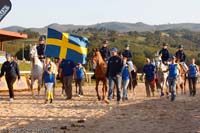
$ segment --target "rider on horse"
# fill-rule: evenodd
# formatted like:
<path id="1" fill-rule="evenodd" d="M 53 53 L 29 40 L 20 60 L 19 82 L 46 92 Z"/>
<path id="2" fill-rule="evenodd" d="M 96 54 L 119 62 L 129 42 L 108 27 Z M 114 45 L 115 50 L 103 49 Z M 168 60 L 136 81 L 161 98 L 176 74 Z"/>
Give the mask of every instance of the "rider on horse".
<path id="1" fill-rule="evenodd" d="M 99 49 L 99 53 L 100 52 L 102 57 L 105 62 L 107 62 L 110 57 L 110 51 L 108 47 L 108 41 L 106 40 L 102 42 L 102 44 L 103 46 Z M 95 72 L 96 67 L 97 66 L 93 65 L 93 71 Z M 95 79 L 95 74 L 90 78 Z"/>
<path id="2" fill-rule="evenodd" d="M 180 64 L 183 68 L 186 73 L 188 70 L 188 68 L 186 64 L 185 65 L 186 56 L 183 50 L 183 45 L 179 45 L 178 47 L 179 49 L 175 54 L 175 56 L 180 63 Z"/>
<path id="3" fill-rule="evenodd" d="M 107 62 L 110 56 L 110 51 L 108 47 L 108 41 L 106 40 L 104 41 L 103 41 L 102 45 L 103 45 L 99 50 L 103 59 L 103 60 Z"/>
<path id="4" fill-rule="evenodd" d="M 170 55 L 170 54 L 168 50 L 168 43 L 163 43 L 163 48 L 160 50 L 159 55 L 161 55 L 161 57 L 163 64 L 165 64 L 169 61 Z"/>
<path id="5" fill-rule="evenodd" d="M 44 36 L 40 36 L 39 41 L 39 45 L 37 47 L 38 59 L 39 57 L 40 61 L 44 63 L 45 56 L 45 52 L 46 44 L 45 46 L 46 37 Z"/>

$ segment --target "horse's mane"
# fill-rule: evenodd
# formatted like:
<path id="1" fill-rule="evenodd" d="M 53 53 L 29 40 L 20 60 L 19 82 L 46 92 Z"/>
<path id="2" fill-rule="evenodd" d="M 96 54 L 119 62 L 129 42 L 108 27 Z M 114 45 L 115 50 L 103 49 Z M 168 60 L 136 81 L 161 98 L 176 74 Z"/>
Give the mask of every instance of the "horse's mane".
<path id="1" fill-rule="evenodd" d="M 103 59 L 101 55 L 101 54 L 98 49 L 93 49 L 94 54 L 93 59 L 93 63 L 97 64 L 96 65 L 96 71 L 95 72 L 96 78 L 105 78 L 105 76 L 107 69 L 107 65 L 105 61 Z"/>
<path id="2" fill-rule="evenodd" d="M 95 55 L 95 59 L 97 59 L 99 64 L 105 64 L 105 62 L 102 57 L 100 51 L 97 49 L 93 49 L 93 50 L 95 54 L 94 57 Z"/>

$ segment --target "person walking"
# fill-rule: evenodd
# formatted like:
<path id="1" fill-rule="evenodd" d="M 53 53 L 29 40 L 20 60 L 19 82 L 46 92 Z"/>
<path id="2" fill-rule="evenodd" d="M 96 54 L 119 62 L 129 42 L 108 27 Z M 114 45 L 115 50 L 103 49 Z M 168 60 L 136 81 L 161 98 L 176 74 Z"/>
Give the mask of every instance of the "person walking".
<path id="1" fill-rule="evenodd" d="M 3 73 L 7 73 L 5 75 L 5 77 L 9 91 L 10 101 L 13 101 L 14 99 L 14 94 L 13 85 L 17 78 L 18 78 L 19 81 L 20 79 L 20 74 L 18 65 L 15 61 L 11 60 L 11 55 L 7 53 L 6 56 L 6 60 L 3 64 L 1 68 L 0 81 L 1 79 L 1 77 L 5 74 Z"/>
<path id="2" fill-rule="evenodd" d="M 63 72 L 63 86 L 65 90 L 66 96 L 66 100 L 68 100 L 72 99 L 72 82 L 75 72 L 74 73 L 75 63 L 71 60 L 69 60 L 63 59 L 60 65 L 61 70 L 59 75 L 61 75 Z"/>
<path id="3" fill-rule="evenodd" d="M 49 100 L 51 104 L 53 100 L 53 85 L 55 81 L 55 79 L 53 71 L 53 64 L 52 66 L 50 58 L 46 58 L 45 63 L 44 73 L 44 77 L 45 89 L 47 90 L 47 94 L 45 90 L 45 93 L 46 96 L 45 105 Z"/>
<path id="4" fill-rule="evenodd" d="M 123 100 L 128 100 L 127 89 L 130 81 L 132 81 L 132 79 L 130 67 L 127 63 L 127 58 L 125 57 L 123 57 L 123 61 L 122 76 L 122 85 L 123 93 L 122 100 L 125 101 Z"/>
<path id="5" fill-rule="evenodd" d="M 84 67 L 83 67 L 81 63 L 77 63 L 77 66 L 75 68 L 75 77 L 76 83 L 79 88 L 78 96 L 80 97 L 83 96 L 83 92 L 82 85 L 83 79 L 86 78 L 86 71 Z"/>
<path id="6" fill-rule="evenodd" d="M 180 68 L 179 64 L 176 63 L 176 58 L 174 55 L 171 60 L 171 64 L 169 64 L 169 66 L 167 70 L 163 72 L 165 72 L 169 71 L 168 79 L 169 91 L 170 93 L 171 91 L 171 101 L 174 101 L 176 98 L 176 89 L 177 79 L 180 73 Z"/>
<path id="7" fill-rule="evenodd" d="M 155 90 L 155 67 L 151 62 L 149 58 L 146 58 L 146 64 L 143 68 L 143 72 L 141 76 L 141 78 L 142 80 L 145 73 L 145 81 L 146 93 L 147 97 L 151 97 L 150 90 L 151 88 L 152 96 L 156 95 L 154 94 Z"/>
<path id="8" fill-rule="evenodd" d="M 112 99 L 114 85 L 116 86 L 117 90 L 117 103 L 119 103 L 121 98 L 121 91 L 120 93 L 121 85 L 121 75 L 123 64 L 123 63 L 120 57 L 118 56 L 117 51 L 118 51 L 117 48 L 112 48 L 111 51 L 112 55 L 109 59 L 108 61 L 107 72 L 107 76 L 109 80 L 109 84 L 108 99 L 110 102 Z"/>
<path id="9" fill-rule="evenodd" d="M 192 58 L 191 64 L 189 65 L 188 76 L 189 86 L 190 96 L 195 96 L 196 94 L 196 90 L 197 80 L 197 76 L 199 72 L 199 68 L 195 63 L 195 58 Z"/>

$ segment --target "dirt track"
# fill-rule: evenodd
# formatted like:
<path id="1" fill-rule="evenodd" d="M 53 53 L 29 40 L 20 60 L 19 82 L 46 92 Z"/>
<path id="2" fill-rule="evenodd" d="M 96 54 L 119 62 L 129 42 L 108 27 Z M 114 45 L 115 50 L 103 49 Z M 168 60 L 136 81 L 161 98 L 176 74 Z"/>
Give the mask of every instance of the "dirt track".
<path id="1" fill-rule="evenodd" d="M 145 98 L 144 84 L 139 84 L 136 88 L 136 96 L 129 92 L 129 100 L 118 105 L 114 99 L 109 105 L 104 102 L 97 100 L 95 91 L 93 86 L 84 86 L 85 97 L 80 97 L 74 96 L 72 101 L 68 101 L 59 95 L 61 90 L 58 88 L 56 92 L 56 98 L 53 102 L 53 104 L 44 105 L 44 98 L 41 96 L 34 99 L 31 98 L 30 92 L 16 92 L 16 100 L 13 102 L 8 102 L 8 93 L 0 93 L 0 107 L 1 111 L 0 116 L 0 132 L 6 129 L 21 131 L 30 131 L 35 132 L 39 131 L 44 132 L 44 131 L 55 132 L 100 132 L 135 133 L 179 133 L 200 132 L 200 92 L 198 89 L 196 97 L 190 97 L 187 95 L 183 95 L 179 94 L 175 102 L 171 102 L 168 98 L 160 98 L 158 93 L 154 98 Z"/>

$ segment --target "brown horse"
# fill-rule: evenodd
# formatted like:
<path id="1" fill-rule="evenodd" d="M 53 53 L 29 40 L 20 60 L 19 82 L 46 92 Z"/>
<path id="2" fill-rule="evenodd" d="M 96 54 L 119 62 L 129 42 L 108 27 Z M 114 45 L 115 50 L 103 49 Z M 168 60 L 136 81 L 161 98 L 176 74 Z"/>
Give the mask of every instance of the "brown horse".
<path id="1" fill-rule="evenodd" d="M 94 65 L 96 65 L 95 73 L 96 81 L 96 91 L 98 99 L 99 100 L 101 100 L 101 98 L 99 94 L 98 87 L 101 80 L 103 83 L 102 94 L 103 92 L 102 97 L 102 99 L 105 100 L 105 98 L 107 91 L 107 77 L 106 79 L 107 65 L 105 61 L 104 61 L 99 51 L 97 50 L 99 49 L 93 49 L 93 53 L 94 51 L 92 61 Z"/>

